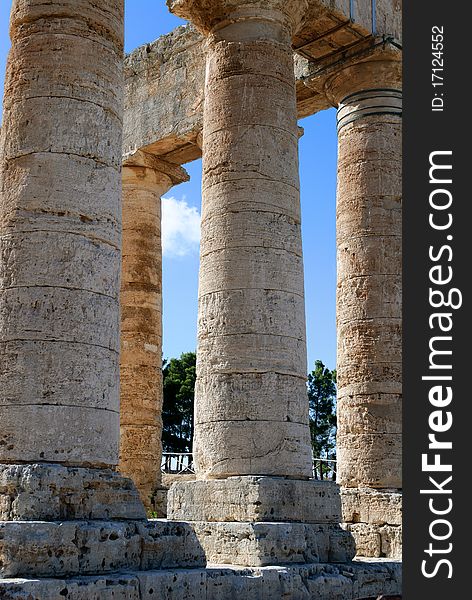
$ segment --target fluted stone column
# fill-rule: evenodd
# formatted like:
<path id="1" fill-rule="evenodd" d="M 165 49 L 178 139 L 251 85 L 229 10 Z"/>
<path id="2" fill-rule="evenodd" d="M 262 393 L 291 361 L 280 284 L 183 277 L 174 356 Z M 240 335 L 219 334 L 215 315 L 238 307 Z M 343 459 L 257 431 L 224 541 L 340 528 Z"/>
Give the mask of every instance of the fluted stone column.
<path id="1" fill-rule="evenodd" d="M 196 401 L 194 452 L 198 481 L 173 485 L 170 491 L 168 509 L 169 518 L 191 520 L 210 562 L 258 566 L 283 562 L 317 562 L 321 560 L 348 560 L 354 554 L 350 536 L 339 529 L 340 499 L 335 484 L 321 486 L 309 479 L 313 473 L 308 417 L 304 292 L 301 238 L 295 81 L 291 37 L 303 18 L 308 3 L 297 0 L 270 0 L 247 3 L 223 0 L 207 4 L 176 0 L 169 3 L 176 13 L 193 21 L 207 36 L 207 52 L 203 135 L 202 229 L 199 301 Z"/>
<path id="2" fill-rule="evenodd" d="M 125 160 L 123 168 L 123 241 L 121 295 L 121 349 L 120 372 L 121 380 L 120 471 L 133 479 L 147 508 L 156 510 L 156 495 L 161 482 L 162 432 L 162 258 L 161 235 L 161 196 L 173 186 L 189 179 L 182 167 L 167 163 L 147 153 L 140 151 Z"/>
<path id="3" fill-rule="evenodd" d="M 328 78 L 324 90 L 338 108 L 337 258 L 337 322 L 338 426 L 337 435 L 338 481 L 343 488 L 343 509 L 345 521 L 355 523 L 354 529 L 362 535 L 358 539 L 358 554 L 381 556 L 398 554 L 400 546 L 402 467 L 401 301 L 402 297 L 402 187 L 401 52 L 381 50 L 374 53 L 367 61 L 349 63 Z"/>

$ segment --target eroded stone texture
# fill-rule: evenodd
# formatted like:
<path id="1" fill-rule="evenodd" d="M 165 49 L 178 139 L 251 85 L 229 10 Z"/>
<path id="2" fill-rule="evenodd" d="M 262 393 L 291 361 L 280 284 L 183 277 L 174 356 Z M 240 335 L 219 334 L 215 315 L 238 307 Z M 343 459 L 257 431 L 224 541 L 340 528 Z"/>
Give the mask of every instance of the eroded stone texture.
<path id="1" fill-rule="evenodd" d="M 358 556 L 375 558 L 382 557 L 401 559 L 402 553 L 402 526 L 380 525 L 365 523 L 345 523 L 346 530 L 350 532 L 355 540 L 356 552 Z"/>
<path id="2" fill-rule="evenodd" d="M 401 50 L 393 41 L 382 38 L 374 38 L 360 49 L 349 53 L 343 62 L 314 65 L 309 85 L 324 92 L 338 108 L 337 270 L 338 392 L 338 480 L 342 486 L 387 489 L 401 488 L 401 158 Z"/>
<path id="3" fill-rule="evenodd" d="M 218 564 L 236 564 L 244 566 L 260 566 L 295 563 L 316 563 L 320 562 L 347 563 L 352 560 L 356 552 L 354 540 L 350 533 L 333 524 L 277 523 L 263 522 L 193 522 L 192 526 L 198 539 L 204 550 L 208 562 Z"/>
<path id="4" fill-rule="evenodd" d="M 360 71 L 357 80 L 370 77 L 369 91 L 367 100 L 360 95 L 340 99 L 341 107 L 353 103 L 352 119 L 361 116 L 339 128 L 337 215 L 338 276 L 337 301 L 338 350 L 338 481 L 346 487 L 401 488 L 401 265 L 402 261 L 401 214 L 401 114 L 380 113 L 382 106 L 395 104 L 385 89 L 394 84 L 383 76 L 384 68 L 393 80 L 396 68 L 389 69 L 380 62 L 364 63 L 348 68 L 350 79 Z M 341 84 L 340 79 L 327 85 L 338 94 L 343 94 L 347 86 L 354 92 L 359 84 L 355 78 L 352 84 Z M 397 88 L 401 88 L 401 80 L 397 79 Z"/>
<path id="5" fill-rule="evenodd" d="M 67 579 L 29 579 L 5 580 L 0 583 L 0 592 L 3 600 L 41 600 L 66 597 L 71 600 L 146 600 L 156 598 L 170 600 L 297 600 L 370 600 L 386 595 L 398 596 L 401 589 L 401 568 L 399 563 L 380 561 L 373 563 L 357 561 L 348 565 L 341 566 L 321 564 L 253 568 L 230 566 L 223 567 L 211 566 L 204 569 L 133 572 L 97 577 L 90 576 Z"/>
<path id="6" fill-rule="evenodd" d="M 191 481 L 174 483 L 168 492 L 168 518 L 176 520 L 203 521 L 253 521 L 321 523 L 338 523 L 342 520 L 339 488 L 335 483 L 310 480 L 306 481 L 264 477 L 232 477 L 224 480 L 210 481 Z"/>
<path id="7" fill-rule="evenodd" d="M 121 291 L 121 349 L 120 366 L 121 388 L 120 423 L 120 471 L 133 479 L 147 508 L 154 508 L 154 497 L 160 484 L 160 469 L 162 453 L 162 404 L 163 400 L 162 379 L 162 257 L 161 230 L 161 196 L 174 185 L 189 179 L 183 168 L 165 162 L 143 152 L 139 152 L 126 158 L 123 168 L 123 241 Z"/>
<path id="8" fill-rule="evenodd" d="M 198 568 L 206 565 L 205 554 L 192 527 L 186 523 L 159 521 L 82 521 L 56 522 L 0 522 L 0 578 L 66 576 L 114 573 L 124 570 L 144 570 L 178 568 Z"/>
<path id="9" fill-rule="evenodd" d="M 85 519 L 113 520 L 128 519 L 145 519 L 145 513 L 136 489 L 131 480 L 121 476 L 112 470 L 103 470 L 69 467 L 53 464 L 33 464 L 29 465 L 0 465 L 0 521 L 55 521 Z"/>
<path id="10" fill-rule="evenodd" d="M 194 452 L 198 478 L 225 478 L 232 475 L 279 475 L 307 479 L 311 474 L 311 455 L 305 382 L 306 358 L 303 275 L 301 243 L 298 168 L 298 132 L 296 118 L 295 84 L 291 44 L 291 28 L 302 19 L 305 2 L 267 2 L 241 6 L 237 3 L 224 1 L 213 3 L 171 2 L 172 10 L 189 18 L 207 33 L 222 18 L 221 25 L 208 37 L 204 111 L 202 229 L 199 301 L 196 406 Z"/>
<path id="11" fill-rule="evenodd" d="M 0 378 L 0 463 L 47 461 L 86 466 L 116 465 L 118 457 L 119 412 L 118 377 L 119 327 L 120 213 L 120 185 L 122 106 L 123 1 L 57 0 L 46 3 L 39 0 L 15 0 L 12 5 L 11 30 L 12 46 L 7 64 L 0 149 L 0 352 L 2 356 Z"/>
<path id="12" fill-rule="evenodd" d="M 401 197 L 401 51 L 393 41 L 374 38 L 360 50 L 347 56 L 343 63 L 315 65 L 309 85 L 324 92 L 338 108 L 337 272 L 338 392 L 337 471 L 338 481 L 343 487 L 343 520 L 356 539 L 358 554 L 368 556 L 399 556 L 401 545 L 401 512 L 402 462 L 401 311 L 402 280 Z"/>
<path id="13" fill-rule="evenodd" d="M 401 525 L 402 521 L 402 496 L 401 492 L 391 490 L 389 491 L 384 491 L 367 488 L 343 488 L 341 491 L 343 518 L 343 522 L 362 523 L 368 523 L 380 525 Z"/>

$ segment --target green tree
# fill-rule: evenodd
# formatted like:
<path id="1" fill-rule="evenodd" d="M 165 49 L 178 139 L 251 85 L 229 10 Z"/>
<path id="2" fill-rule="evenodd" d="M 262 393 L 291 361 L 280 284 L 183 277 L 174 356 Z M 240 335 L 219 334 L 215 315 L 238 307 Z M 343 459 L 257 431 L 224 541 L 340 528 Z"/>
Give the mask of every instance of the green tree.
<path id="1" fill-rule="evenodd" d="M 313 452 L 315 458 L 326 458 L 335 459 L 336 414 L 336 370 L 330 370 L 320 360 L 316 360 L 314 369 L 308 376 L 308 385 L 310 429 Z"/>
<path id="2" fill-rule="evenodd" d="M 194 392 L 196 376 L 196 354 L 193 352 L 184 353 L 178 358 L 173 358 L 168 361 L 164 361 L 163 370 L 163 386 L 164 390 L 163 407 L 163 432 L 162 439 L 164 452 L 191 452 L 194 421 Z"/>

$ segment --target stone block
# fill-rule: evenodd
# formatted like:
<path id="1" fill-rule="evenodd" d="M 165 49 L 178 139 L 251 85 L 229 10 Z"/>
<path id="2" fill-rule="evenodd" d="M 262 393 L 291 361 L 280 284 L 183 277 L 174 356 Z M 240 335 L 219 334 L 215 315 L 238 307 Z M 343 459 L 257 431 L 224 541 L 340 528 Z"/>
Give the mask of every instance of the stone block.
<path id="1" fill-rule="evenodd" d="M 104 577 L 92 577 L 68 579 L 22 579 L 0 580 L 0 597 L 4 600 L 53 600 L 65 598 L 69 600 L 140 600 L 144 597 L 140 594 L 140 584 L 138 578 L 132 574 L 121 574 Z"/>
<path id="2" fill-rule="evenodd" d="M 402 526 L 383 525 L 383 526 L 361 523 L 356 523 L 352 524 L 345 524 L 346 531 L 349 531 L 354 537 L 358 557 L 377 558 L 382 557 L 386 557 L 394 559 L 400 559 L 402 555 Z"/>
<path id="3" fill-rule="evenodd" d="M 204 480 L 177 482 L 172 485 L 168 494 L 168 518 L 185 521 L 268 522 L 338 523 L 342 520 L 339 487 L 333 482 L 324 482 L 312 480 L 292 480 L 270 477 L 242 476 L 219 480 Z"/>
<path id="4" fill-rule="evenodd" d="M 199 569 L 191 570 L 180 569 L 169 571 L 150 571 L 142 572 L 137 574 L 141 594 L 140 599 L 153 600 L 207 600 L 207 571 Z"/>
<path id="5" fill-rule="evenodd" d="M 157 521 L 146 522 L 116 521 L 18 522 L 0 522 L 0 578 L 23 577 L 68 577 L 118 572 L 122 570 L 133 570 L 164 569 L 182 567 L 198 568 L 206 564 L 205 555 L 193 530 L 187 523 Z"/>
<path id="6" fill-rule="evenodd" d="M 206 564 L 205 554 L 191 526 L 187 523 L 182 523 L 163 520 L 153 520 L 143 523 L 138 523 L 136 527 L 141 540 L 142 547 L 141 552 L 141 570 L 155 569 L 190 568 L 200 567 Z"/>
<path id="7" fill-rule="evenodd" d="M 126 520 L 145 519 L 145 512 L 134 484 L 131 480 L 111 470 L 67 467 L 55 464 L 40 464 L 10 465 L 0 465 L 0 521 L 64 521 L 81 519 L 90 520 Z"/>
<path id="8" fill-rule="evenodd" d="M 290 523 L 273 523 L 263 522 L 253 523 L 193 522 L 192 526 L 199 541 L 204 550 L 208 563 L 229 564 L 253 567 L 271 565 L 301 563 L 335 562 L 344 563 L 350 561 L 355 555 L 354 541 L 350 533 L 341 529 L 338 525 Z"/>
<path id="9" fill-rule="evenodd" d="M 195 600 L 348 600 L 396 596 L 401 593 L 401 562 L 378 560 L 374 562 L 355 561 L 347 565 L 316 564 L 260 567 L 210 566 L 205 569 L 193 569 L 159 570 L 102 576 L 78 577 L 67 579 L 20 579 L 0 580 L 0 597 L 4 600 L 50 600 L 63 597 L 72 600 Z"/>
<path id="10" fill-rule="evenodd" d="M 366 523 L 380 525 L 402 525 L 402 493 L 397 491 L 384 491 L 366 488 L 341 488 L 341 494 L 342 512 L 343 514 L 342 521 L 352 523 Z"/>

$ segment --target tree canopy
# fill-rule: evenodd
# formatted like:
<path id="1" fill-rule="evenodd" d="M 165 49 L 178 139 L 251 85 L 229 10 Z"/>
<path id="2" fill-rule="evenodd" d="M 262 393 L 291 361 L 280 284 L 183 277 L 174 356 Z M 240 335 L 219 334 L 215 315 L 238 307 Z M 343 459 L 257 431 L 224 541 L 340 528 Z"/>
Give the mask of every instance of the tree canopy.
<path id="1" fill-rule="evenodd" d="M 183 353 L 179 358 L 173 358 L 163 363 L 163 386 L 164 390 L 163 409 L 163 432 L 162 439 L 164 452 L 192 452 L 193 429 L 194 421 L 193 416 L 194 392 L 196 376 L 196 352 Z"/>
<path id="2" fill-rule="evenodd" d="M 314 369 L 308 376 L 308 385 L 309 408 L 311 441 L 313 449 L 314 456 L 318 458 L 335 458 L 336 413 L 336 370 L 331 370 L 326 367 L 321 360 L 316 360 Z"/>

